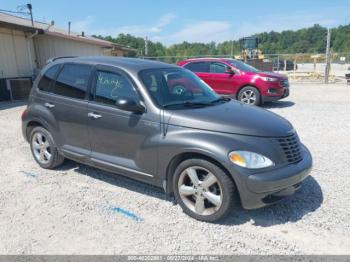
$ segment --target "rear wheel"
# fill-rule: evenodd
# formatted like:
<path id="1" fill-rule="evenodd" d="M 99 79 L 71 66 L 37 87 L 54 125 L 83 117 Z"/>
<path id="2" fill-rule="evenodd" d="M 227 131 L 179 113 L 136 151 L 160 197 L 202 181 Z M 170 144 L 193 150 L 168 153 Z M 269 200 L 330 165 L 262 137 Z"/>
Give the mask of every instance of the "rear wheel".
<path id="1" fill-rule="evenodd" d="M 254 87 L 252 86 L 247 86 L 240 90 L 240 91 L 238 95 L 238 100 L 246 104 L 251 105 L 256 105 L 256 106 L 260 105 L 261 102 L 260 95 L 259 91 Z"/>
<path id="2" fill-rule="evenodd" d="M 45 128 L 41 127 L 35 127 L 32 131 L 30 137 L 31 152 L 36 162 L 43 168 L 48 169 L 52 169 L 60 165 L 64 162 L 64 157 L 60 155 L 55 144 L 53 139 L 51 135 Z"/>
<path id="3" fill-rule="evenodd" d="M 237 195 L 235 192 L 235 187 L 232 181 L 222 169 L 213 163 L 202 159 L 191 159 L 183 161 L 177 168 L 174 177 L 174 193 L 177 201 L 180 205 L 185 213 L 198 220 L 209 222 L 214 222 L 226 216 L 237 199 Z"/>

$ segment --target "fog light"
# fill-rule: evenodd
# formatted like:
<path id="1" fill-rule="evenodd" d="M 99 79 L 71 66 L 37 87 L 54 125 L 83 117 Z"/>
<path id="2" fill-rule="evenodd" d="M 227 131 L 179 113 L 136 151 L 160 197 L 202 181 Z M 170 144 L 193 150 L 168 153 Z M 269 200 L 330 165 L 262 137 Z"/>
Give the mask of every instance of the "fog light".
<path id="1" fill-rule="evenodd" d="M 277 93 L 277 90 L 274 88 L 269 88 L 268 91 L 268 93 L 273 94 Z"/>

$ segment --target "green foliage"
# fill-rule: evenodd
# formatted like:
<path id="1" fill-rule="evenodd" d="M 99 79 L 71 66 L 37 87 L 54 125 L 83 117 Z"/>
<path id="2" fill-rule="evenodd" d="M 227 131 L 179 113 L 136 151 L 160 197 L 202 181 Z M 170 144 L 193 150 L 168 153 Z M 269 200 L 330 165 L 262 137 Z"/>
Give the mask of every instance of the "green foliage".
<path id="1" fill-rule="evenodd" d="M 259 38 L 260 48 L 264 54 L 277 54 L 314 53 L 325 53 L 327 29 L 317 24 L 312 27 L 293 31 L 289 30 L 280 32 L 273 31 L 254 35 Z M 148 56 L 157 57 L 169 56 L 171 58 L 163 58 L 167 62 L 175 62 L 186 57 L 197 56 L 208 56 L 221 55 L 229 56 L 232 49 L 234 55 L 239 54 L 241 49 L 238 41 L 226 41 L 218 44 L 214 42 L 208 43 L 190 43 L 185 41 L 181 43 L 172 45 L 167 47 L 159 42 L 148 41 Z M 144 55 L 144 49 L 145 43 L 143 38 L 133 36 L 129 34 L 119 34 L 116 38 L 109 36 L 104 37 L 100 36 L 94 36 L 96 37 L 139 50 L 136 52 L 130 52 L 127 56 L 140 56 Z M 332 29 L 332 47 L 335 52 L 350 52 L 350 24 L 344 26 L 340 26 Z"/>

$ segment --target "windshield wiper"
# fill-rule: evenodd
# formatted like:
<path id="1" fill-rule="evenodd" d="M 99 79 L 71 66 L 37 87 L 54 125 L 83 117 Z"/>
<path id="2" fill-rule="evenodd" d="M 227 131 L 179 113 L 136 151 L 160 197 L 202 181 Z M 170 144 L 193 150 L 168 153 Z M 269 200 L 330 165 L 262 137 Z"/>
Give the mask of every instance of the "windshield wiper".
<path id="1" fill-rule="evenodd" d="M 210 102 L 212 104 L 220 102 L 226 102 L 231 101 L 231 98 L 229 97 L 221 97 L 217 99 Z"/>
<path id="2" fill-rule="evenodd" d="M 176 103 L 171 103 L 163 105 L 164 108 L 167 108 L 173 106 L 183 106 L 188 107 L 205 106 L 210 106 L 213 104 L 211 103 L 195 102 L 187 101 L 186 102 Z"/>

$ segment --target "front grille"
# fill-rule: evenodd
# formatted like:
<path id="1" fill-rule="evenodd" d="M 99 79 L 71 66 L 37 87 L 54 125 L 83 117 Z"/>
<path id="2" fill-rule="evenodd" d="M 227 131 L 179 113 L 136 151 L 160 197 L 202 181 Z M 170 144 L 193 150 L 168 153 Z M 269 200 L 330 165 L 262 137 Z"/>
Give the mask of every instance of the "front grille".
<path id="1" fill-rule="evenodd" d="M 302 156 L 300 146 L 300 141 L 297 134 L 296 133 L 292 135 L 287 137 L 277 138 L 277 142 L 282 150 L 284 154 L 286 161 L 290 163 L 296 163 L 301 161 L 302 160 Z"/>
<path id="2" fill-rule="evenodd" d="M 289 87 L 289 83 L 288 79 L 284 79 L 286 80 L 280 80 L 280 85 L 283 87 Z"/>

